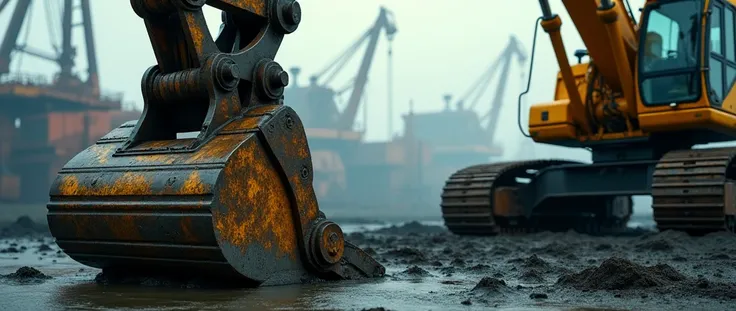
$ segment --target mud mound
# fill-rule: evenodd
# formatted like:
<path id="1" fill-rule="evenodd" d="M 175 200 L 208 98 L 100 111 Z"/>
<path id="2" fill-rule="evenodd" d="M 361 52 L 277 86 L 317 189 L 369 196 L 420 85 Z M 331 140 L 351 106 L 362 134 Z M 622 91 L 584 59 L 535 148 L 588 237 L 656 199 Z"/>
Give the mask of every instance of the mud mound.
<path id="1" fill-rule="evenodd" d="M 448 231 L 444 227 L 424 225 L 416 221 L 412 221 L 399 226 L 394 226 L 373 231 L 370 233 L 389 234 L 395 234 L 399 235 L 413 233 L 419 234 L 436 233 L 440 233 Z"/>
<path id="2" fill-rule="evenodd" d="M 642 266 L 621 258 L 614 257 L 606 260 L 598 267 L 589 268 L 577 273 L 565 275 L 558 280 L 558 284 L 573 287 L 580 290 L 620 290 L 663 286 L 686 280 L 684 276 L 670 266 L 665 264 L 648 267 Z"/>
<path id="3" fill-rule="evenodd" d="M 540 247 L 535 247 L 530 250 L 534 253 L 543 254 L 560 257 L 566 257 L 575 252 L 579 247 L 574 243 L 570 243 L 564 244 L 554 241 L 550 243 Z"/>
<path id="4" fill-rule="evenodd" d="M 643 242 L 636 245 L 637 250 L 645 251 L 649 250 L 650 251 L 670 251 L 675 248 L 672 242 L 665 239 L 657 239 L 655 240 Z"/>
<path id="5" fill-rule="evenodd" d="M 402 274 L 410 276 L 419 277 L 424 277 L 432 275 L 427 271 L 417 266 L 413 266 L 409 268 L 403 271 L 402 270 Z"/>
<path id="6" fill-rule="evenodd" d="M 0 238 L 13 238 L 30 236 L 34 237 L 39 236 L 46 236 L 50 235 L 50 233 L 47 224 L 40 224 L 35 222 L 28 216 L 21 216 L 14 222 L 10 224 L 3 226 L 0 230 Z"/>
<path id="7" fill-rule="evenodd" d="M 521 263 L 522 267 L 527 268 L 532 268 L 539 269 L 543 271 L 549 270 L 550 266 L 547 262 L 537 256 L 537 255 L 533 255 L 529 257 L 522 260 Z"/>
<path id="8" fill-rule="evenodd" d="M 497 292 L 499 292 L 508 287 L 505 281 L 500 279 L 489 277 L 483 277 L 479 282 L 472 290 L 473 291 Z"/>
<path id="9" fill-rule="evenodd" d="M 635 246 L 636 249 L 642 251 L 671 251 L 677 248 L 682 244 L 691 241 L 692 237 L 683 232 L 668 230 L 660 233 L 645 235 L 640 238 L 641 242 L 637 243 Z"/>
<path id="10" fill-rule="evenodd" d="M 529 270 L 525 272 L 520 275 L 520 279 L 526 282 L 539 283 L 540 283 L 544 282 L 544 278 L 543 274 L 538 271 L 534 269 L 529 269 Z"/>
<path id="11" fill-rule="evenodd" d="M 2 278 L 19 282 L 24 283 L 38 283 L 53 278 L 49 276 L 34 268 L 26 266 L 19 268 L 16 272 L 2 276 Z"/>

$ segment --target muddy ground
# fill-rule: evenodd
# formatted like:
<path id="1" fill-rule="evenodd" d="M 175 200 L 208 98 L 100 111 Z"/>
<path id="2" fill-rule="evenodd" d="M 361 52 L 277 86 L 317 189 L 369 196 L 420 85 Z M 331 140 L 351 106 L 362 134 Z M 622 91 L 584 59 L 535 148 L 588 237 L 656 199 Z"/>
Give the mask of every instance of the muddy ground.
<path id="1" fill-rule="evenodd" d="M 342 224 L 348 233 L 347 239 L 361 246 L 386 266 L 388 275 L 383 279 L 253 289 L 219 290 L 191 284 L 145 280 L 132 284 L 112 284 L 96 270 L 78 264 L 61 253 L 43 226 L 24 218 L 0 229 L 0 275 L 0 310 L 48 310 L 66 308 L 79 308 L 88 310 L 129 308 L 163 310 L 186 309 L 207 310 L 240 309 L 263 310 L 358 310 L 383 307 L 388 310 L 485 310 L 489 308 L 514 309 L 584 310 L 588 308 L 615 310 L 732 310 L 736 302 L 736 235 L 717 233 L 702 237 L 692 237 L 676 232 L 655 233 L 644 230 L 633 230 L 625 237 L 594 237 L 573 233 L 542 233 L 525 236 L 499 237 L 461 237 L 450 234 L 443 227 L 416 223 L 381 228 L 369 222 L 358 225 Z"/>

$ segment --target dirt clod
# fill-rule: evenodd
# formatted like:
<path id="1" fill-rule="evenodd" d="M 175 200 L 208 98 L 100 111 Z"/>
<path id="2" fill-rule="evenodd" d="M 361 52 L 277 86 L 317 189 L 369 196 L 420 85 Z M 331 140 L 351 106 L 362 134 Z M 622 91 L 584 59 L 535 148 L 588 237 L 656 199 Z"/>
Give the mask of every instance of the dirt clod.
<path id="1" fill-rule="evenodd" d="M 402 274 L 404 274 L 412 276 L 422 276 L 420 277 L 430 276 L 431 274 L 427 271 L 417 266 L 412 266 L 402 272 Z"/>
<path id="2" fill-rule="evenodd" d="M 48 279 L 51 279 L 52 277 L 47 275 L 36 269 L 32 267 L 26 266 L 19 268 L 16 272 L 2 276 L 4 278 L 15 281 L 25 283 L 31 283 L 29 282 L 35 283 L 42 282 Z"/>
<path id="3" fill-rule="evenodd" d="M 625 259 L 614 257 L 606 260 L 598 267 L 589 268 L 577 273 L 565 275 L 558 280 L 558 284 L 570 286 L 581 290 L 585 289 L 590 290 L 618 290 L 640 288 L 646 288 L 666 285 L 685 280 L 684 276 L 670 266 L 665 264 L 660 264 L 655 266 L 649 267 L 642 266 Z"/>
<path id="4" fill-rule="evenodd" d="M 503 288 L 507 286 L 506 282 L 503 280 L 490 277 L 483 277 L 472 290 L 475 291 L 479 290 L 494 291 L 498 291 Z"/>

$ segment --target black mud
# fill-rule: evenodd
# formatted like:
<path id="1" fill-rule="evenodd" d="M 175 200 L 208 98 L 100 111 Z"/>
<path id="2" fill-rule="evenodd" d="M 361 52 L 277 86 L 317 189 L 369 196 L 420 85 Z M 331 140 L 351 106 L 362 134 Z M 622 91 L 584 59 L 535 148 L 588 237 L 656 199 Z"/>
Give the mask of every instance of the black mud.
<path id="1" fill-rule="evenodd" d="M 396 271 L 392 277 L 401 279 L 421 277 L 425 282 L 436 282 L 448 289 L 447 297 L 462 305 L 515 306 L 518 300 L 555 303 L 576 303 L 607 308 L 646 309 L 659 306 L 665 309 L 689 306 L 695 309 L 721 310 L 736 302 L 736 245 L 736 236 L 728 233 L 716 233 L 701 237 L 691 237 L 683 233 L 670 231 L 659 233 L 639 229 L 635 229 L 615 237 L 593 237 L 572 232 L 558 233 L 541 233 L 523 236 L 481 237 L 464 237 L 452 235 L 441 227 L 410 224 L 369 232 L 349 234 L 347 239 L 372 252 L 377 259 Z"/>
<path id="2" fill-rule="evenodd" d="M 423 297 L 451 310 L 468 307 L 487 309 L 494 308 L 546 305 L 626 310 L 729 310 L 736 302 L 736 234 L 716 233 L 700 237 L 691 237 L 683 233 L 670 231 L 658 233 L 636 230 L 614 237 L 593 237 L 572 232 L 556 233 L 547 232 L 521 236 L 478 237 L 456 236 L 439 226 L 425 226 L 417 222 L 374 231 L 347 234 L 346 239 L 358 245 L 386 266 L 388 275 L 382 282 L 401 284 L 431 284 L 429 292 L 418 292 L 409 285 L 394 290 L 407 297 Z M 107 270 L 95 278 L 97 285 L 121 284 L 159 287 L 198 288 L 223 287 L 199 278 L 165 278 L 135 275 L 135 271 L 116 272 Z M 63 256 L 50 238 L 34 238 L 26 237 L 24 241 L 9 239 L 0 240 L 0 257 L 9 258 L 31 252 L 49 257 Z M 365 310 L 401 309 L 385 303 L 373 305 L 374 301 L 367 301 L 359 308 L 372 307 Z M 24 268 L 15 273 L 23 276 L 39 276 L 37 272 Z M 365 290 L 359 286 L 339 291 L 353 291 L 359 296 Z M 42 276 L 27 279 L 42 282 L 49 279 Z M 7 275 L 2 277 L 4 282 L 18 279 Z"/>
<path id="3" fill-rule="evenodd" d="M 8 281 L 13 281 L 19 283 L 40 283 L 52 278 L 52 277 L 47 275 L 36 269 L 31 267 L 24 266 L 24 267 L 19 268 L 16 272 L 5 275 L 0 276 L 0 280 L 1 279 Z"/>

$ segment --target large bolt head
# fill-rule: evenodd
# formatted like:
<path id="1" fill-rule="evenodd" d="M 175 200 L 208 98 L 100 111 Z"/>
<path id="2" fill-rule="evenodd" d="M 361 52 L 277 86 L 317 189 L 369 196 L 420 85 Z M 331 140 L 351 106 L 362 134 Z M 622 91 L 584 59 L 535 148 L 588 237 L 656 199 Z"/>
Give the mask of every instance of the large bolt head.
<path id="1" fill-rule="evenodd" d="M 270 81 L 272 85 L 271 86 L 275 88 L 286 87 L 289 83 L 289 76 L 287 72 L 282 70 L 278 70 L 272 74 Z"/>
<path id="2" fill-rule="evenodd" d="M 284 20 L 288 23 L 292 25 L 298 25 L 301 20 L 301 9 L 300 4 L 296 1 L 292 1 L 292 2 L 284 6 L 283 11 Z"/>

